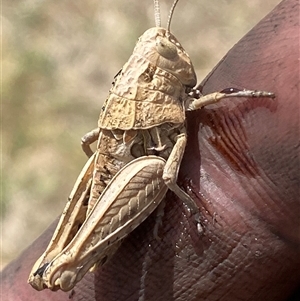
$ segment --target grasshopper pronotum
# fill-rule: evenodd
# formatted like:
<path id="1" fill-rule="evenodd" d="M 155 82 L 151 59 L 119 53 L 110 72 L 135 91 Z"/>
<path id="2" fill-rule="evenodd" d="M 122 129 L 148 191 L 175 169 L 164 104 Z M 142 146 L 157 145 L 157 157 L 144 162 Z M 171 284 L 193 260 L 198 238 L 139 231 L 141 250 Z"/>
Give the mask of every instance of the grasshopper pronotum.
<path id="1" fill-rule="evenodd" d="M 178 0 L 175 0 L 170 11 L 166 29 L 160 26 L 159 0 L 154 0 L 156 27 L 149 29 L 140 37 L 131 57 L 116 76 L 114 83 L 102 108 L 98 123 L 98 128 L 85 135 L 82 140 L 83 149 L 90 158 L 78 177 L 49 246 L 34 266 L 29 277 L 29 283 L 37 290 L 48 288 L 52 290 L 60 289 L 68 291 L 93 267 L 103 265 L 115 252 L 124 238 L 154 211 L 163 199 L 168 189 L 172 190 L 187 206 L 193 213 L 197 213 L 197 207 L 192 198 L 176 184 L 177 177 L 187 140 L 185 125 L 185 111 L 198 109 L 209 104 L 215 103 L 224 98 L 235 97 L 274 97 L 273 93 L 261 91 L 228 89 L 203 96 L 200 92 L 194 89 L 197 82 L 195 71 L 188 55 L 178 41 L 170 31 L 170 24 L 173 12 Z M 89 145 L 98 139 L 96 153 L 92 152 Z"/>

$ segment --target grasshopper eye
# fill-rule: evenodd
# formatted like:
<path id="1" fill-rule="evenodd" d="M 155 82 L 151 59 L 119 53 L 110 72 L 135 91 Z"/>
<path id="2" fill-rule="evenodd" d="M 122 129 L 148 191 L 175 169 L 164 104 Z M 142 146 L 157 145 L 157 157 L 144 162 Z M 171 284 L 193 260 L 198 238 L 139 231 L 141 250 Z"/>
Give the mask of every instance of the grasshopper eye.
<path id="1" fill-rule="evenodd" d="M 176 46 L 166 38 L 158 37 L 157 36 L 156 43 L 156 48 L 159 54 L 163 56 L 164 58 L 169 59 L 173 59 L 178 55 Z"/>

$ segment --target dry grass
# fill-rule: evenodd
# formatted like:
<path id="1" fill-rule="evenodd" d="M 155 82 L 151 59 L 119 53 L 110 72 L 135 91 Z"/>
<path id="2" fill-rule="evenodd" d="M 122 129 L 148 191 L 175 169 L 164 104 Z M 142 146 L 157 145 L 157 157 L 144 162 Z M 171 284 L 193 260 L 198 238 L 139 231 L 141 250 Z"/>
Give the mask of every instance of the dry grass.
<path id="1" fill-rule="evenodd" d="M 99 111 L 110 87 L 113 77 L 128 58 L 138 37 L 148 28 L 154 25 L 153 8 L 152 1 L 117 0 L 108 2 L 99 0 L 71 1 L 3 0 L 3 10 L 2 69 L 3 73 L 2 84 L 3 91 L 2 102 L 3 115 L 2 144 L 1 215 L 2 237 L 2 264 L 6 264 L 32 242 L 62 210 L 76 178 L 86 159 L 80 148 L 80 137 L 89 130 L 96 127 Z M 253 1 L 230 0 L 194 1 L 180 1 L 174 16 L 171 29 L 191 56 L 200 81 L 236 42 L 280 1 L 279 0 Z M 171 5 L 170 0 L 165 0 L 161 5 L 164 25 Z"/>

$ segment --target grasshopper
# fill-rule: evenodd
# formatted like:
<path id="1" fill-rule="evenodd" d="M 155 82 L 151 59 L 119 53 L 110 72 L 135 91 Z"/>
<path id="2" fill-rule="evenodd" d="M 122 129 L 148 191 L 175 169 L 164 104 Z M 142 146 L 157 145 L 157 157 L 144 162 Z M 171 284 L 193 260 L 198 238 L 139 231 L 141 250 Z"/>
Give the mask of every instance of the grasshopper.
<path id="1" fill-rule="evenodd" d="M 171 19 L 178 0 L 175 0 L 171 8 L 166 28 L 161 27 L 159 5 L 158 0 L 154 0 L 155 22 L 156 27 L 148 29 L 139 39 L 129 60 L 115 77 L 113 85 L 100 113 L 98 128 L 86 134 L 82 139 L 82 148 L 89 157 L 76 182 L 47 249 L 37 261 L 32 269 L 28 281 L 37 290 L 48 288 L 52 290 L 60 289 L 66 291 L 71 290 L 87 271 L 102 265 L 112 257 L 121 244 L 123 239 L 145 220 L 161 203 L 168 189 L 174 192 L 183 202 L 192 214 L 198 215 L 198 207 L 190 196 L 178 186 L 176 182 L 187 140 L 185 121 L 185 111 L 196 110 L 225 98 L 238 97 L 264 97 L 275 98 L 274 94 L 270 92 L 251 90 L 227 89 L 203 96 L 195 87 L 197 82 L 195 71 L 188 55 L 170 30 Z M 97 140 L 97 150 L 93 153 L 89 145 Z"/>

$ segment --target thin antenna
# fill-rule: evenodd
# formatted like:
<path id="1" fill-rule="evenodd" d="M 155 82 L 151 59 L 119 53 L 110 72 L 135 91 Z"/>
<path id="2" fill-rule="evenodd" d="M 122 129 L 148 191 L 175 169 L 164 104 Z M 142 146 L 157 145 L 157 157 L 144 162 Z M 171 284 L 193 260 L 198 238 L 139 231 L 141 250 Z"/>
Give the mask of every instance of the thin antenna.
<path id="1" fill-rule="evenodd" d="M 161 22 L 160 9 L 159 0 L 154 0 L 154 10 L 155 22 L 155 26 L 157 27 L 161 27 Z"/>
<path id="2" fill-rule="evenodd" d="M 174 10 L 179 0 L 174 0 L 173 4 L 170 11 L 168 18 L 167 27 L 167 32 L 170 32 L 170 25 Z"/>

